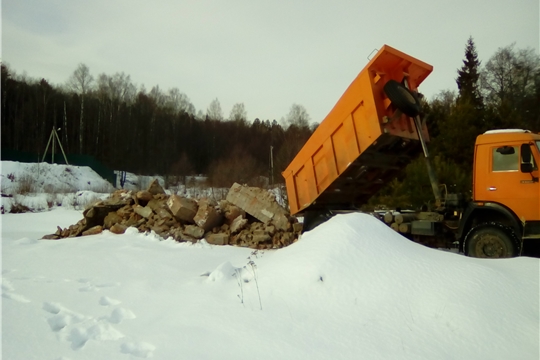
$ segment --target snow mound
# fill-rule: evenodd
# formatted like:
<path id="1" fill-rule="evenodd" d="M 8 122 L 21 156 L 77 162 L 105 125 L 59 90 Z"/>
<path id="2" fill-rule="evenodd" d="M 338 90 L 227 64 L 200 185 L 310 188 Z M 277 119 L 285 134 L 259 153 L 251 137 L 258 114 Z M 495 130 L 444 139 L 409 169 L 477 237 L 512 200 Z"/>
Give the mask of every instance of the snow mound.
<path id="1" fill-rule="evenodd" d="M 45 211 L 51 208 L 60 206 L 72 209 L 81 209 L 97 200 L 106 198 L 115 189 L 112 185 L 101 177 L 89 167 L 83 166 L 64 165 L 43 163 L 23 163 L 11 161 L 2 161 L 0 177 L 2 194 L 10 197 L 2 197 L 1 205 L 4 213 L 10 213 L 14 206 L 21 206 L 34 211 Z"/>

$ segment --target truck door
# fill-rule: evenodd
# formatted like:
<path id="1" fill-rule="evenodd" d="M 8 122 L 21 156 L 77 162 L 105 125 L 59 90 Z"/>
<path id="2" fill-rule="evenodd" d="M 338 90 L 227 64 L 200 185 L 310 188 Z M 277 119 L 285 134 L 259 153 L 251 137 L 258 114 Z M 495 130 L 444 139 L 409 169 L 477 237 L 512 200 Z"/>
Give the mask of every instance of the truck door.
<path id="1" fill-rule="evenodd" d="M 503 146 L 499 145 L 491 147 L 491 164 L 490 171 L 486 179 L 486 200 L 500 203 L 511 209 L 522 220 L 531 221 L 540 220 L 540 184 L 538 181 L 538 149 L 533 148 L 533 155 L 531 159 L 533 169 L 532 173 L 524 172 L 521 171 L 521 165 L 524 161 L 521 152 L 521 144 L 512 144 Z"/>

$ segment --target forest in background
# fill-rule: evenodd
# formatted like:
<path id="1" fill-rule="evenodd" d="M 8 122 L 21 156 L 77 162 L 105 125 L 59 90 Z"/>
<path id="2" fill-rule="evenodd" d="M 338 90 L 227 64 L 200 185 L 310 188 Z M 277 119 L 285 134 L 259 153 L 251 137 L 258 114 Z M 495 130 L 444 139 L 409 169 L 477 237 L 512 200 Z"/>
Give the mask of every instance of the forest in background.
<path id="1" fill-rule="evenodd" d="M 289 114 L 279 121 L 257 118 L 249 121 L 244 104 L 236 103 L 228 117 L 224 116 L 218 99 L 213 100 L 205 112 L 195 109 L 187 95 L 175 88 L 163 92 L 157 85 L 148 91 L 143 87 L 138 89 L 124 73 L 92 75 L 86 64 L 80 64 L 63 86 L 53 86 L 43 79 L 37 80 L 18 75 L 3 63 L 1 69 L 1 150 L 13 150 L 43 156 L 52 128 L 60 129 L 58 134 L 66 153 L 93 156 L 110 168 L 148 175 L 158 174 L 180 179 L 187 175 L 206 174 L 212 186 L 230 186 L 234 181 L 254 185 L 263 185 L 262 178 L 274 179 L 271 183 L 283 183 L 282 172 L 318 125 L 310 122 L 308 111 L 300 104 L 292 104 Z M 540 56 L 532 49 L 519 49 L 512 45 L 499 48 L 483 65 L 479 59 L 474 42 L 471 37 L 466 43 L 463 64 L 457 64 L 456 81 L 457 88 L 445 90 L 432 99 L 422 99 L 423 109 L 431 140 L 429 146 L 440 181 L 452 191 L 470 192 L 474 142 L 476 136 L 490 129 L 521 128 L 540 133 Z M 431 200 L 429 181 L 422 158 L 409 165 L 402 177 L 395 179 L 379 194 L 370 201 L 371 205 L 382 204 L 393 207 L 416 207 Z"/>

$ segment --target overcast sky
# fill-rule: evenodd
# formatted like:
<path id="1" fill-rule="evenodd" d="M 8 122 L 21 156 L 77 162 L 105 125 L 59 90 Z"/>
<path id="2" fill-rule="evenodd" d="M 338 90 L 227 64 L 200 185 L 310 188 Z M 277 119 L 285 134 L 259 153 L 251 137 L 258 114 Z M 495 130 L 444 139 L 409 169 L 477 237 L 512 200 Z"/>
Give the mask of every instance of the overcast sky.
<path id="1" fill-rule="evenodd" d="M 19 74 L 25 72 L 32 78 L 44 78 L 54 84 L 64 83 L 80 62 L 86 64 L 95 78 L 101 73 L 125 72 L 137 86 L 144 85 L 148 91 L 157 84 L 163 92 L 175 86 L 188 96 L 196 109 L 205 112 L 212 100 L 218 98 L 226 118 L 235 103 L 244 103 L 250 121 L 255 118 L 279 120 L 287 114 L 293 102 L 306 107 L 313 121 L 321 122 L 351 82 L 366 64 L 369 53 L 385 44 L 392 46 L 434 66 L 434 71 L 419 88 L 429 98 L 446 89 L 455 90 L 456 70 L 461 66 L 467 38 L 473 36 L 481 60 L 487 62 L 497 49 L 515 42 L 517 48 L 531 47 L 539 52 L 539 0 L 386 0 L 265 0 L 2 0 L 2 60 Z"/>

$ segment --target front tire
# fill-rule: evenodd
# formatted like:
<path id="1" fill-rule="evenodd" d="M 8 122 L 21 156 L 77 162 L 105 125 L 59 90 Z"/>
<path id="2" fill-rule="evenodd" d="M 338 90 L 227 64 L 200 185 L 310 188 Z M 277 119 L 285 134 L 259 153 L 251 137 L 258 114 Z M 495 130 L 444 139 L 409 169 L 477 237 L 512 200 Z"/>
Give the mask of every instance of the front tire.
<path id="1" fill-rule="evenodd" d="M 464 244 L 464 253 L 468 256 L 480 258 L 506 258 L 518 256 L 519 251 L 519 243 L 511 228 L 497 223 L 487 223 L 474 227 L 467 235 Z"/>

